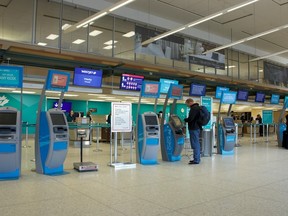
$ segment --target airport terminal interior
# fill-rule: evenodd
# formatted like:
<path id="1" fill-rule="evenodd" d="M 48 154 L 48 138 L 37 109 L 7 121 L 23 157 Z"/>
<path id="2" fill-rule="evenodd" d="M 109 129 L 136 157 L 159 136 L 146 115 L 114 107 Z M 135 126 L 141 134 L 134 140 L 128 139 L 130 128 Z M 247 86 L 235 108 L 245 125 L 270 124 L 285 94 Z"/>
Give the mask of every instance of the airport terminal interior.
<path id="1" fill-rule="evenodd" d="M 76 215 L 165 216 L 225 216 L 288 215 L 288 129 L 288 93 L 288 0 L 96 0 L 0 0 L 0 216 Z M 193 164 L 195 150 L 191 146 L 191 131 L 184 119 L 188 117 L 190 109 L 185 103 L 191 98 L 201 107 L 196 122 L 201 126 L 200 141 L 201 162 Z"/>

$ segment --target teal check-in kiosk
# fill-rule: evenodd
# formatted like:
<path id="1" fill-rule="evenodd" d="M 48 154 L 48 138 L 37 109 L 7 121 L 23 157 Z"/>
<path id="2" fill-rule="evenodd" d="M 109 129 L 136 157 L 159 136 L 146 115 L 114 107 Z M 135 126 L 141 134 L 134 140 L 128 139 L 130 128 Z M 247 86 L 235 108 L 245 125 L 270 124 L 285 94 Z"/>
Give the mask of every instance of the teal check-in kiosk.
<path id="1" fill-rule="evenodd" d="M 184 125 L 180 118 L 175 114 L 174 113 L 176 105 L 177 100 L 178 100 L 182 99 L 183 93 L 183 86 L 181 85 L 174 84 L 170 84 L 169 90 L 166 96 L 166 97 L 163 108 L 163 116 L 165 116 L 166 109 L 168 102 L 169 99 L 173 99 L 173 103 L 171 109 L 168 123 L 164 124 L 164 118 L 161 119 L 161 150 L 162 160 L 172 162 L 181 160 L 181 154 L 184 147 L 185 136 L 182 129 L 183 129 Z"/>
<path id="2" fill-rule="evenodd" d="M 60 91 L 61 95 L 59 100 L 59 104 L 61 104 L 63 99 L 64 94 L 67 90 L 70 79 L 70 73 L 52 70 L 49 70 L 45 85 L 43 86 L 42 93 L 40 99 L 38 110 L 36 129 L 35 138 L 35 149 L 36 169 L 36 173 L 50 175 L 60 174 L 64 172 L 63 164 L 66 158 L 67 153 L 69 144 L 69 139 L 68 124 L 64 112 L 60 109 L 51 109 L 47 111 L 42 111 L 42 103 L 45 97 L 45 90 L 56 91 Z"/>
<path id="3" fill-rule="evenodd" d="M 18 179 L 21 174 L 21 151 L 22 129 L 21 125 L 22 95 L 21 93 L 21 97 L 20 112 L 17 108 L 11 107 L 1 107 L 0 110 L 0 180 Z M 0 87 L 11 88 L 21 88 L 22 93 L 23 79 L 23 67 L 9 66 L 0 66 Z"/>
<path id="4" fill-rule="evenodd" d="M 136 148 L 137 162 L 144 165 L 153 165 L 158 163 L 158 153 L 160 146 L 160 128 L 157 114 L 156 113 L 156 107 L 157 103 L 155 101 L 154 112 L 146 112 L 142 114 L 138 114 L 140 113 L 141 98 L 144 97 L 155 98 L 155 99 L 159 98 L 160 94 L 160 82 L 150 82 L 144 81 L 142 84 L 142 88 L 140 94 L 137 113 L 138 113 L 136 123 Z"/>
<path id="5" fill-rule="evenodd" d="M 218 146 L 218 153 L 224 155 L 234 155 L 234 149 L 236 142 L 236 138 L 237 138 L 236 134 L 236 130 L 234 121 L 232 117 L 229 117 L 232 106 L 232 105 L 236 103 L 236 100 L 237 92 L 227 91 L 223 91 L 221 94 L 220 104 L 219 106 L 217 122 L 218 126 L 218 134 L 217 139 L 218 143 L 217 148 Z M 229 104 L 229 111 L 228 109 L 227 117 L 223 117 L 221 122 L 220 119 L 220 115 L 221 105 L 223 104 Z"/>

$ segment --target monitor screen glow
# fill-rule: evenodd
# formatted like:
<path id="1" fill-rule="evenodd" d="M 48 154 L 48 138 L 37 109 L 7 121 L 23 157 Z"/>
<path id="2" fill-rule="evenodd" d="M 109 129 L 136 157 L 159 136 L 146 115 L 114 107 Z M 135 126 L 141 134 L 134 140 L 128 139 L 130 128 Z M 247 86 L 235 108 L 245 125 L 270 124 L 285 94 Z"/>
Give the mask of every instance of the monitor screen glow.
<path id="1" fill-rule="evenodd" d="M 235 126 L 234 121 L 232 117 L 225 117 L 227 118 L 223 118 L 224 126 L 227 127 L 234 127 Z"/>
<path id="2" fill-rule="evenodd" d="M 129 74 L 122 74 L 120 84 L 120 89 L 126 90 L 139 91 L 141 90 L 142 83 L 144 79 L 144 76 L 133 75 Z"/>
<path id="3" fill-rule="evenodd" d="M 271 99 L 270 103 L 273 104 L 279 104 L 280 99 L 280 95 L 273 94 L 271 95 Z"/>
<path id="4" fill-rule="evenodd" d="M 255 98 L 255 102 L 257 102 L 264 103 L 265 99 L 265 93 L 257 92 Z"/>
<path id="5" fill-rule="evenodd" d="M 189 95 L 192 96 L 205 96 L 206 94 L 206 85 L 202 84 L 196 84 L 192 83 L 190 86 L 190 90 Z"/>
<path id="6" fill-rule="evenodd" d="M 145 93 L 150 94 L 158 94 L 159 86 L 159 84 L 157 84 L 147 83 L 145 86 Z"/>
<path id="7" fill-rule="evenodd" d="M 248 99 L 248 91 L 244 90 L 238 90 L 237 95 L 237 100 L 243 101 L 247 101 Z"/>
<path id="8" fill-rule="evenodd" d="M 102 77 L 103 73 L 102 70 L 89 69 L 83 68 L 75 68 L 74 73 L 74 75 L 73 84 L 79 86 L 83 86 L 97 88 L 101 88 L 102 84 Z"/>
<path id="9" fill-rule="evenodd" d="M 50 113 L 50 115 L 52 122 L 53 125 L 66 125 L 65 117 L 63 113 Z"/>
<path id="10" fill-rule="evenodd" d="M 0 125 L 16 125 L 17 121 L 17 113 L 15 112 L 0 112 Z"/>
<path id="11" fill-rule="evenodd" d="M 52 80 L 51 85 L 52 87 L 61 88 L 66 88 L 67 83 L 68 79 L 68 76 L 67 75 L 54 73 L 52 76 Z"/>
<path id="12" fill-rule="evenodd" d="M 146 125 L 158 125 L 157 116 L 152 115 L 154 116 L 152 116 L 146 115 L 144 116 Z"/>

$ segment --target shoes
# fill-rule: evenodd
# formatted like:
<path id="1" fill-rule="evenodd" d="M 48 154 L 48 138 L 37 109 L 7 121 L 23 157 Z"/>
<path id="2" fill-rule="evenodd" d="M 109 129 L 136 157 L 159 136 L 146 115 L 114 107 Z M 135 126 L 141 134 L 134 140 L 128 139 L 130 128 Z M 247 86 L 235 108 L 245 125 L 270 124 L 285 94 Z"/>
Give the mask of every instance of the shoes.
<path id="1" fill-rule="evenodd" d="M 190 160 L 188 164 L 190 165 L 193 164 L 199 164 L 199 162 L 195 162 L 194 160 Z"/>

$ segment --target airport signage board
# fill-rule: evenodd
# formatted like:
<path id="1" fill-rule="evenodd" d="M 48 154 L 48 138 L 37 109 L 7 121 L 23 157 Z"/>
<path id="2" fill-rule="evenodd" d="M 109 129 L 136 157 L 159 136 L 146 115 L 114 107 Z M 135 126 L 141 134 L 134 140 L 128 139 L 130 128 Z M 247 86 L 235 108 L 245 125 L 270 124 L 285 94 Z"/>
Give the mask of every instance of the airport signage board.
<path id="1" fill-rule="evenodd" d="M 225 87 L 223 87 L 217 86 L 216 89 L 216 93 L 215 98 L 217 99 L 221 99 L 222 93 L 223 92 L 229 92 L 229 88 Z"/>
<path id="2" fill-rule="evenodd" d="M 132 104 L 130 103 L 112 102 L 111 105 L 111 111 L 112 109 L 111 116 L 111 131 L 114 132 L 131 132 L 132 130 Z"/>
<path id="3" fill-rule="evenodd" d="M 84 86 L 96 88 L 101 88 L 102 84 L 102 77 L 103 73 L 102 70 L 89 69 L 83 68 L 75 68 L 74 73 L 74 79 L 73 81 L 74 85 L 80 86 Z"/>
<path id="4" fill-rule="evenodd" d="M 122 74 L 120 84 L 120 89 L 126 90 L 139 91 L 141 90 L 142 83 L 144 79 L 144 76 L 133 75 L 129 74 Z"/>
<path id="5" fill-rule="evenodd" d="M 236 102 L 236 100 L 237 92 L 234 92 L 230 91 L 228 92 L 224 92 L 222 93 L 221 102 L 224 104 L 235 104 Z"/>
<path id="6" fill-rule="evenodd" d="M 176 86 L 179 82 L 177 80 L 173 80 L 165 79 L 160 78 L 161 87 L 160 89 L 160 93 L 164 93 L 164 94 L 168 93 L 169 89 L 171 84 L 176 84 Z"/>
<path id="7" fill-rule="evenodd" d="M 169 90 L 168 94 L 168 98 L 174 99 L 181 100 L 183 95 L 183 86 L 181 85 L 171 84 Z"/>
<path id="8" fill-rule="evenodd" d="M 70 78 L 70 74 L 69 72 L 65 72 L 53 70 L 49 70 L 48 73 L 48 75 L 46 81 L 46 90 L 56 91 L 67 92 L 69 84 Z"/>
<path id="9" fill-rule="evenodd" d="M 141 95 L 142 97 L 153 98 L 159 98 L 160 94 L 160 86 L 161 86 L 159 82 L 145 81 L 143 81 L 141 91 Z"/>
<path id="10" fill-rule="evenodd" d="M 2 87 L 21 88 L 23 87 L 23 67 L 15 66 L 0 66 L 0 86 Z"/>
<path id="11" fill-rule="evenodd" d="M 262 113 L 262 123 L 265 124 L 273 124 L 273 110 L 263 110 Z"/>
<path id="12" fill-rule="evenodd" d="M 211 130 L 212 128 L 213 111 L 213 98 L 211 97 L 202 96 L 201 99 L 201 105 L 206 107 L 207 109 L 210 113 L 210 120 L 207 125 L 203 126 L 202 125 L 202 129 L 204 129 Z"/>
<path id="13" fill-rule="evenodd" d="M 273 94 L 271 95 L 271 99 L 270 103 L 273 104 L 279 104 L 280 99 L 280 95 Z"/>
<path id="14" fill-rule="evenodd" d="M 206 94 L 206 85 L 202 84 L 196 84 L 192 83 L 190 86 L 190 90 L 189 95 L 192 96 L 205 96 Z"/>

